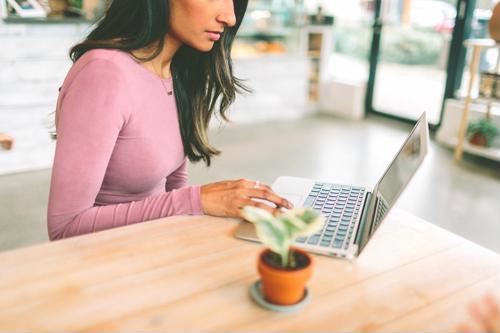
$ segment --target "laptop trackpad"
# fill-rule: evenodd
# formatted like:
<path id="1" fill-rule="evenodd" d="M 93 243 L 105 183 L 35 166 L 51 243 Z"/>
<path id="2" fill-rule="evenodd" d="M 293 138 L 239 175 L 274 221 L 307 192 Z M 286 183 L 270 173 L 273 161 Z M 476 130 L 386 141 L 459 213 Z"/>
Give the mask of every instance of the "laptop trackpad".
<path id="1" fill-rule="evenodd" d="M 272 188 L 278 195 L 290 201 L 294 207 L 301 207 L 314 183 L 314 180 L 283 176 L 280 177 L 273 183 Z M 253 241 L 259 241 L 256 235 L 253 223 L 244 222 L 239 225 L 236 231 L 235 236 L 238 238 Z M 273 206 L 273 204 L 255 198 L 252 200 L 260 201 Z"/>
<path id="2" fill-rule="evenodd" d="M 294 208 L 297 207 L 299 207 L 304 200 L 303 201 L 303 196 L 295 194 L 292 194 L 286 193 L 284 194 L 280 194 L 281 196 L 285 198 L 293 204 Z"/>

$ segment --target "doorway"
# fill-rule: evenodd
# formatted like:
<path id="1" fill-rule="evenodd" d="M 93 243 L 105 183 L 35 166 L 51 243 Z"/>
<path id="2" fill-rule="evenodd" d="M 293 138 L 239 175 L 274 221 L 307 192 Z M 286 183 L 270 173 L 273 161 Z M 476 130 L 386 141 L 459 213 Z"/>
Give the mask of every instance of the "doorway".
<path id="1" fill-rule="evenodd" d="M 411 122 L 416 121 L 423 111 L 427 111 L 427 117 L 431 126 L 437 126 L 440 122 L 444 99 L 457 90 L 463 68 L 463 40 L 470 30 L 464 29 L 465 24 L 470 21 L 473 6 L 465 0 L 375 0 L 372 42 L 370 54 L 370 67 L 366 99 L 366 110 Z"/>

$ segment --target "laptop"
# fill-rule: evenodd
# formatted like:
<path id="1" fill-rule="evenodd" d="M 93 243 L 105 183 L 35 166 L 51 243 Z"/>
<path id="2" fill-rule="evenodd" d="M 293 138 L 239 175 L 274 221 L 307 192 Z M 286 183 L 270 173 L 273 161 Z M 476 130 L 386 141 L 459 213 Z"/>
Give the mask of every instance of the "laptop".
<path id="1" fill-rule="evenodd" d="M 360 186 L 341 184 L 335 184 L 310 179 L 284 176 L 278 177 L 271 187 L 275 192 L 293 203 L 295 207 L 310 207 L 319 211 L 327 218 L 322 230 L 306 237 L 300 237 L 296 239 L 293 245 L 306 251 L 318 254 L 348 259 L 358 257 L 387 215 L 420 166 L 428 151 L 429 134 L 426 116 L 424 112 L 392 161 L 372 190 Z M 247 222 L 242 222 L 236 231 L 235 236 L 240 239 L 259 242 L 253 223 Z"/>

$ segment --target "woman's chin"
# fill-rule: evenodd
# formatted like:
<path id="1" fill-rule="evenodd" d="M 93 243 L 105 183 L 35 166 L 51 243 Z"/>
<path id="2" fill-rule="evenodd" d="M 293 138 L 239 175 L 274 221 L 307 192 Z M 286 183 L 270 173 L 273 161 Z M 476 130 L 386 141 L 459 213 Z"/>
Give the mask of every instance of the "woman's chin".
<path id="1" fill-rule="evenodd" d="M 212 41 L 206 41 L 190 45 L 191 47 L 201 52 L 208 52 L 212 50 L 214 45 L 214 42 Z"/>

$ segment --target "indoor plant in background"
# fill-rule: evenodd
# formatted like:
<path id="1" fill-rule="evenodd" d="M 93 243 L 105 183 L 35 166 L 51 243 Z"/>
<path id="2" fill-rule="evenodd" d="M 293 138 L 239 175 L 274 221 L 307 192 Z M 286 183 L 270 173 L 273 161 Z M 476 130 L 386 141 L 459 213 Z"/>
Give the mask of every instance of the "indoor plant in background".
<path id="1" fill-rule="evenodd" d="M 471 144 L 485 147 L 490 147 L 493 141 L 499 134 L 499 129 L 486 117 L 476 121 L 469 123 L 467 130 L 467 134 L 469 138 L 469 141 Z"/>
<path id="2" fill-rule="evenodd" d="M 260 240 L 267 248 L 260 253 L 258 259 L 258 271 L 261 276 L 261 290 L 266 301 L 278 305 L 291 305 L 300 302 L 305 294 L 305 284 L 312 274 L 313 260 L 311 256 L 305 252 L 291 246 L 297 237 L 312 234 L 323 227 L 325 219 L 319 212 L 309 208 L 296 208 L 278 216 L 274 216 L 265 210 L 247 205 L 243 210 L 243 215 L 245 219 L 255 224 L 257 234 Z"/>

